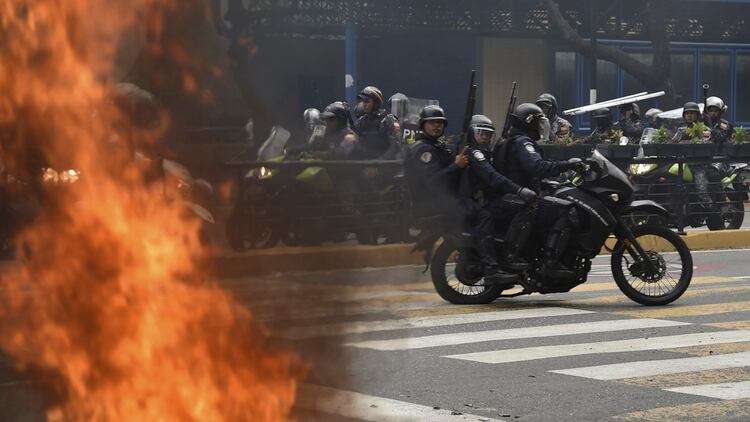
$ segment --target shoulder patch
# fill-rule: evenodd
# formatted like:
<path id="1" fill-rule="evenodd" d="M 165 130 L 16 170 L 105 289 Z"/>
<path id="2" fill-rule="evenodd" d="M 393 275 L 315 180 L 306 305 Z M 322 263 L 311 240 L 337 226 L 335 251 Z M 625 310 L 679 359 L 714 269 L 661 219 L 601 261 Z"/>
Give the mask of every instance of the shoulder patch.
<path id="1" fill-rule="evenodd" d="M 531 153 L 535 153 L 536 152 L 535 148 L 533 144 L 529 142 L 529 143 L 524 144 L 526 150 Z"/>
<path id="2" fill-rule="evenodd" d="M 476 149 L 473 153 L 473 156 L 479 161 L 483 161 L 485 160 L 485 156 L 484 155 L 481 151 L 477 150 Z"/>
<path id="3" fill-rule="evenodd" d="M 420 160 L 425 163 L 429 163 L 430 162 L 432 158 L 432 154 L 429 152 L 425 152 L 420 156 Z"/>

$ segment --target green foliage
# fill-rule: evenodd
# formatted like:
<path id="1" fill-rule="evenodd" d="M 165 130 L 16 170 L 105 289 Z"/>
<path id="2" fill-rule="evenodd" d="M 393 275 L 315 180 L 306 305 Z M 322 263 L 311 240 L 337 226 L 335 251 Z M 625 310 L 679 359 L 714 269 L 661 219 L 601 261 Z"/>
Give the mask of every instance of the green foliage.
<path id="1" fill-rule="evenodd" d="M 702 142 L 704 138 L 703 132 L 708 130 L 707 126 L 702 122 L 696 122 L 691 126 L 687 127 L 685 131 L 690 138 L 691 142 L 695 143 Z"/>
<path id="2" fill-rule="evenodd" d="M 557 138 L 557 144 L 562 145 L 570 145 L 576 143 L 576 141 L 572 136 L 568 135 L 560 137 Z"/>
<path id="3" fill-rule="evenodd" d="M 749 135 L 748 137 L 748 132 L 743 128 L 745 127 L 737 127 L 736 129 L 735 127 L 732 136 L 731 141 L 733 144 L 737 144 L 750 142 Z"/>
<path id="4" fill-rule="evenodd" d="M 611 130 L 611 142 L 616 143 L 618 143 L 621 137 L 625 136 L 624 135 L 623 131 L 619 129 L 615 129 Z"/>
<path id="5" fill-rule="evenodd" d="M 656 133 L 652 139 L 653 143 L 667 143 L 671 142 L 671 138 L 669 134 L 666 130 L 666 129 L 662 127 L 658 129 L 657 129 Z"/>

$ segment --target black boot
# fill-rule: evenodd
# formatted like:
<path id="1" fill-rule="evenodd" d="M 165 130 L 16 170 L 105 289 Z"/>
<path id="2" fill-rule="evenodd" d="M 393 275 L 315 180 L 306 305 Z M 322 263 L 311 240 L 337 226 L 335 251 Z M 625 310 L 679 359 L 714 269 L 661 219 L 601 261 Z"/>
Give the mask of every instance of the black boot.
<path id="1" fill-rule="evenodd" d="M 572 235 L 572 230 L 568 227 L 561 228 L 553 227 L 548 236 L 545 243 L 544 256 L 544 262 L 542 268 L 542 272 L 546 277 L 557 278 L 571 278 L 575 277 L 576 273 L 561 263 L 561 258 L 567 246 Z"/>
<path id="2" fill-rule="evenodd" d="M 524 259 L 519 256 L 525 249 L 531 234 L 531 222 L 527 215 L 517 215 L 511 223 L 504 238 L 504 257 L 503 267 L 507 268 L 514 271 L 523 271 L 529 269 L 530 265 Z"/>
<path id="3" fill-rule="evenodd" d="M 513 286 L 519 281 L 519 275 L 507 273 L 501 270 L 496 259 L 496 252 L 493 238 L 490 235 L 480 240 L 477 250 L 478 250 L 480 259 L 484 267 L 485 281 L 489 284 L 498 285 L 505 289 L 511 288 Z"/>

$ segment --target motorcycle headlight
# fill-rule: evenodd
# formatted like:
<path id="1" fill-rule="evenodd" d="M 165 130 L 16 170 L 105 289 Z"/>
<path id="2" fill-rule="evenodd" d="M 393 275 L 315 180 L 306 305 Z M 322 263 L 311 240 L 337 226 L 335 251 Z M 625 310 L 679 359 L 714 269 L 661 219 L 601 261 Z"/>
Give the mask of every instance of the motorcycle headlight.
<path id="1" fill-rule="evenodd" d="M 51 168 L 45 168 L 42 173 L 42 181 L 45 183 L 49 183 L 54 184 L 58 183 L 59 179 L 59 175 L 57 171 Z"/>
<path id="2" fill-rule="evenodd" d="M 61 183 L 66 183 L 71 184 L 76 182 L 80 177 L 80 172 L 74 169 L 70 169 L 59 173 L 59 178 Z"/>
<path id="3" fill-rule="evenodd" d="M 265 167 L 260 167 L 258 174 L 258 178 L 262 180 L 273 176 L 273 174 L 270 169 L 269 169 Z"/>
<path id="4" fill-rule="evenodd" d="M 613 193 L 609 195 L 610 200 L 611 200 L 616 203 L 617 202 L 619 201 L 619 195 L 617 193 Z"/>

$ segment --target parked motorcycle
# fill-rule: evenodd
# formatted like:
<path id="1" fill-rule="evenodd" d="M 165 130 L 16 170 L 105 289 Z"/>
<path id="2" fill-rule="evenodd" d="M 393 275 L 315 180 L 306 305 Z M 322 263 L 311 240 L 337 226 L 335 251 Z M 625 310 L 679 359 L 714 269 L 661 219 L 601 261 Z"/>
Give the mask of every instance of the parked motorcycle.
<path id="1" fill-rule="evenodd" d="M 448 302 L 459 304 L 472 304 L 489 303 L 500 297 L 511 297 L 534 293 L 552 293 L 565 292 L 586 281 L 591 267 L 591 260 L 606 249 L 611 251 L 611 269 L 617 286 L 630 299 L 644 305 L 665 305 L 679 298 L 689 286 L 693 269 L 691 253 L 684 241 L 673 231 L 664 226 L 657 225 L 629 226 L 625 219 L 634 212 L 646 212 L 667 217 L 668 211 L 653 201 L 647 200 L 633 201 L 634 190 L 626 174 L 615 166 L 596 150 L 588 161 L 589 169 L 565 183 L 548 182 L 554 194 L 540 199 L 577 208 L 582 220 L 561 262 L 575 271 L 575 276 L 568 279 L 548 278 L 541 269 L 543 260 L 543 236 L 532 236 L 532 242 L 525 250 L 525 260 L 531 264 L 529 269 L 517 272 L 522 291 L 512 294 L 503 294 L 502 288 L 494 284 L 486 283 L 472 242 L 457 230 L 441 225 L 423 235 L 415 248 L 426 251 L 433 284 L 439 295 Z M 502 241 L 497 241 L 498 259 L 504 256 Z M 611 249 L 607 241 L 611 234 L 617 241 Z M 434 245 L 439 238 L 443 239 L 433 255 Z"/>

